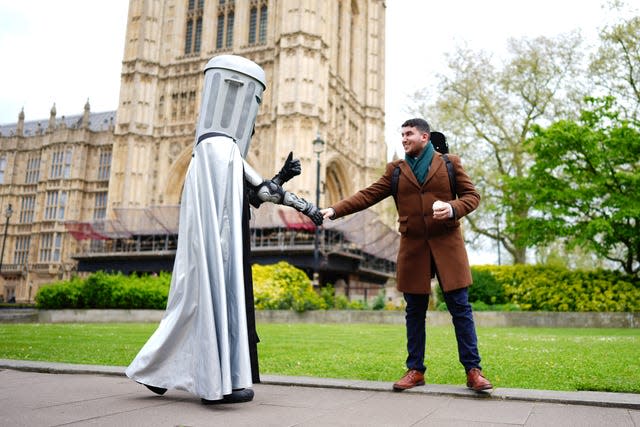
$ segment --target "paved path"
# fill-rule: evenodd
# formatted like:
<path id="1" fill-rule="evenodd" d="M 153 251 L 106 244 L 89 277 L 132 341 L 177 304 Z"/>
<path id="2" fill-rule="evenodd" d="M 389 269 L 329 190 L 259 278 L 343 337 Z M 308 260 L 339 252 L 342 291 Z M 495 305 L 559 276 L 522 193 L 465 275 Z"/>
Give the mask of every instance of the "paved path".
<path id="1" fill-rule="evenodd" d="M 640 394 L 580 392 L 575 393 L 514 389 L 498 389 L 490 396 L 481 397 L 461 386 L 428 385 L 400 393 L 391 392 L 389 383 L 263 375 L 263 383 L 255 385 L 256 398 L 250 403 L 227 405 L 203 406 L 197 397 L 185 392 L 170 390 L 163 396 L 157 396 L 124 376 L 124 367 L 106 367 L 6 360 L 0 360 L 0 426 L 215 426 L 495 426 L 625 426 L 640 427 Z"/>

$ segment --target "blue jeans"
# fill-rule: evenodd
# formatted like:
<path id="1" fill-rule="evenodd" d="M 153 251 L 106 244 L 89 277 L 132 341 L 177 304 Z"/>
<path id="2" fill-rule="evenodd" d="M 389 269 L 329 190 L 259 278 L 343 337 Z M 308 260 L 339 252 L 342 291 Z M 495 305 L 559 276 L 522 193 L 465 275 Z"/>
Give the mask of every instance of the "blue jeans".
<path id="1" fill-rule="evenodd" d="M 473 368 L 481 369 L 475 328 L 471 306 L 468 301 L 468 294 L 467 287 L 444 293 L 444 298 L 448 309 L 451 314 L 456 336 L 460 364 L 464 366 L 466 372 Z M 408 369 L 415 369 L 421 372 L 425 372 L 426 368 L 424 364 L 425 355 L 426 335 L 425 326 L 429 295 L 404 293 L 404 298 L 406 302 L 406 326 L 408 355 L 406 365 Z"/>

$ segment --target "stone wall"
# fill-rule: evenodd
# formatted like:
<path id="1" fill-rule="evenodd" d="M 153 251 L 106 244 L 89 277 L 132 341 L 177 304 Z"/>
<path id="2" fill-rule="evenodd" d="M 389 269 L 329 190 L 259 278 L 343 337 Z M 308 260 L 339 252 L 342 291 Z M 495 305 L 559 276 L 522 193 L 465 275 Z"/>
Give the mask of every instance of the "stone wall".
<path id="1" fill-rule="evenodd" d="M 478 327 L 564 327 L 621 328 L 640 328 L 640 313 L 580 312 L 475 312 L 474 317 Z M 0 314 L 0 322 L 47 323 L 74 323 L 137 322 L 159 322 L 164 314 L 162 310 L 49 310 L 24 309 L 1 309 Z M 256 319 L 258 323 L 355 323 L 404 324 L 404 311 L 368 311 L 350 310 L 310 311 L 302 313 L 291 311 L 256 311 Z M 428 325 L 450 325 L 451 321 L 448 312 L 428 311 L 427 319 Z"/>

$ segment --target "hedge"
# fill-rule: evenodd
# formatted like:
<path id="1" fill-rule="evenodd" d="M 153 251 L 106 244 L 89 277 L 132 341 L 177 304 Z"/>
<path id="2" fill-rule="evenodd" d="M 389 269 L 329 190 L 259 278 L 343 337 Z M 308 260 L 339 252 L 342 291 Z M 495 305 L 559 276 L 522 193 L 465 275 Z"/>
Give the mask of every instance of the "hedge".
<path id="1" fill-rule="evenodd" d="M 519 305 L 523 310 L 534 311 L 619 312 L 640 312 L 640 279 L 618 272 L 600 269 L 596 270 L 570 270 L 561 267 L 520 265 L 499 267 L 495 266 L 486 266 L 481 268 L 488 270 L 498 282 L 504 286 L 505 294 L 509 301 Z"/>
<path id="2" fill-rule="evenodd" d="M 497 306 L 503 309 L 517 309 L 527 311 L 578 312 L 640 312 L 640 279 L 619 272 L 600 269 L 596 270 L 571 270 L 557 266 L 526 265 L 504 266 L 485 265 L 472 267 L 473 284 L 469 289 L 469 299 L 475 309 L 491 309 Z M 439 301 L 443 301 L 441 291 L 438 286 Z"/>
<path id="3" fill-rule="evenodd" d="M 617 272 L 605 270 L 570 270 L 559 267 L 526 265 L 508 266 L 485 266 L 472 266 L 474 285 L 469 288 L 469 298 L 475 310 L 575 311 L 626 312 L 640 312 L 640 279 Z M 135 276 L 113 275 L 97 272 L 84 279 L 77 277 L 41 287 L 35 298 L 37 307 L 45 309 L 78 309 L 101 308 L 139 309 L 165 309 L 169 291 L 171 277 L 168 272 L 155 276 Z M 314 290 L 310 280 L 303 271 L 285 262 L 270 265 L 252 265 L 256 309 L 289 309 L 297 311 L 324 309 L 368 309 L 367 305 L 359 301 L 349 301 L 345 296 L 336 296 L 332 286 L 325 286 L 319 293 Z M 386 309 L 382 292 L 373 301 L 373 309 Z M 442 293 L 438 286 L 438 300 L 443 302 Z M 445 309 L 444 303 L 440 303 L 438 309 Z"/>
<path id="4" fill-rule="evenodd" d="M 165 309 L 170 285 L 171 275 L 167 273 L 162 273 L 156 276 L 125 276 L 121 274 L 107 274 L 103 272 L 96 272 L 84 279 L 75 277 L 67 281 L 56 282 L 41 287 L 35 297 L 36 307 L 43 309 Z"/>

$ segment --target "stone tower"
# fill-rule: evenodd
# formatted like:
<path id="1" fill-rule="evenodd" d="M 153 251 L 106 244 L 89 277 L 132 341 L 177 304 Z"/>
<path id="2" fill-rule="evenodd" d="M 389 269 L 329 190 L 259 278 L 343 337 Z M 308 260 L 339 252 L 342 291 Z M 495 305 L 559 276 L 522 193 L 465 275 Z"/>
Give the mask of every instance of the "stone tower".
<path id="1" fill-rule="evenodd" d="M 161 212 L 177 215 L 186 169 L 190 160 L 200 103 L 204 66 L 213 56 L 231 53 L 244 56 L 263 66 L 268 80 L 248 160 L 268 180 L 279 170 L 290 150 L 302 161 L 303 173 L 285 185 L 287 189 L 315 203 L 317 164 L 320 160 L 321 206 L 327 206 L 377 179 L 386 161 L 384 134 L 384 53 L 385 1 L 373 0 L 130 0 L 122 67 L 118 111 L 92 112 L 88 101 L 79 115 L 58 117 L 55 103 L 47 119 L 26 121 L 22 110 L 16 123 L 0 126 L 0 214 L 5 222 L 0 264 L 0 299 L 31 302 L 41 284 L 70 278 L 78 268 L 78 255 L 96 251 L 109 252 L 104 239 L 119 233 L 124 219 L 129 232 L 147 236 L 145 225 L 136 221 Z M 325 141 L 323 153 L 317 158 L 312 145 L 318 134 Z M 167 236 L 176 231 L 163 229 Z"/>
<path id="2" fill-rule="evenodd" d="M 109 193 L 109 207 L 130 208 L 179 203 L 185 171 L 190 159 L 200 102 L 204 66 L 212 56 L 231 53 L 247 57 L 262 66 L 267 75 L 267 84 L 248 160 L 266 179 L 279 170 L 290 150 L 302 163 L 303 173 L 286 185 L 288 189 L 311 201 L 316 201 L 316 157 L 312 143 L 318 134 L 326 143 L 320 158 L 323 194 L 320 205 L 325 206 L 365 186 L 378 177 L 386 160 L 384 136 L 384 57 L 385 1 L 377 0 L 131 0 L 125 41 Z"/>

